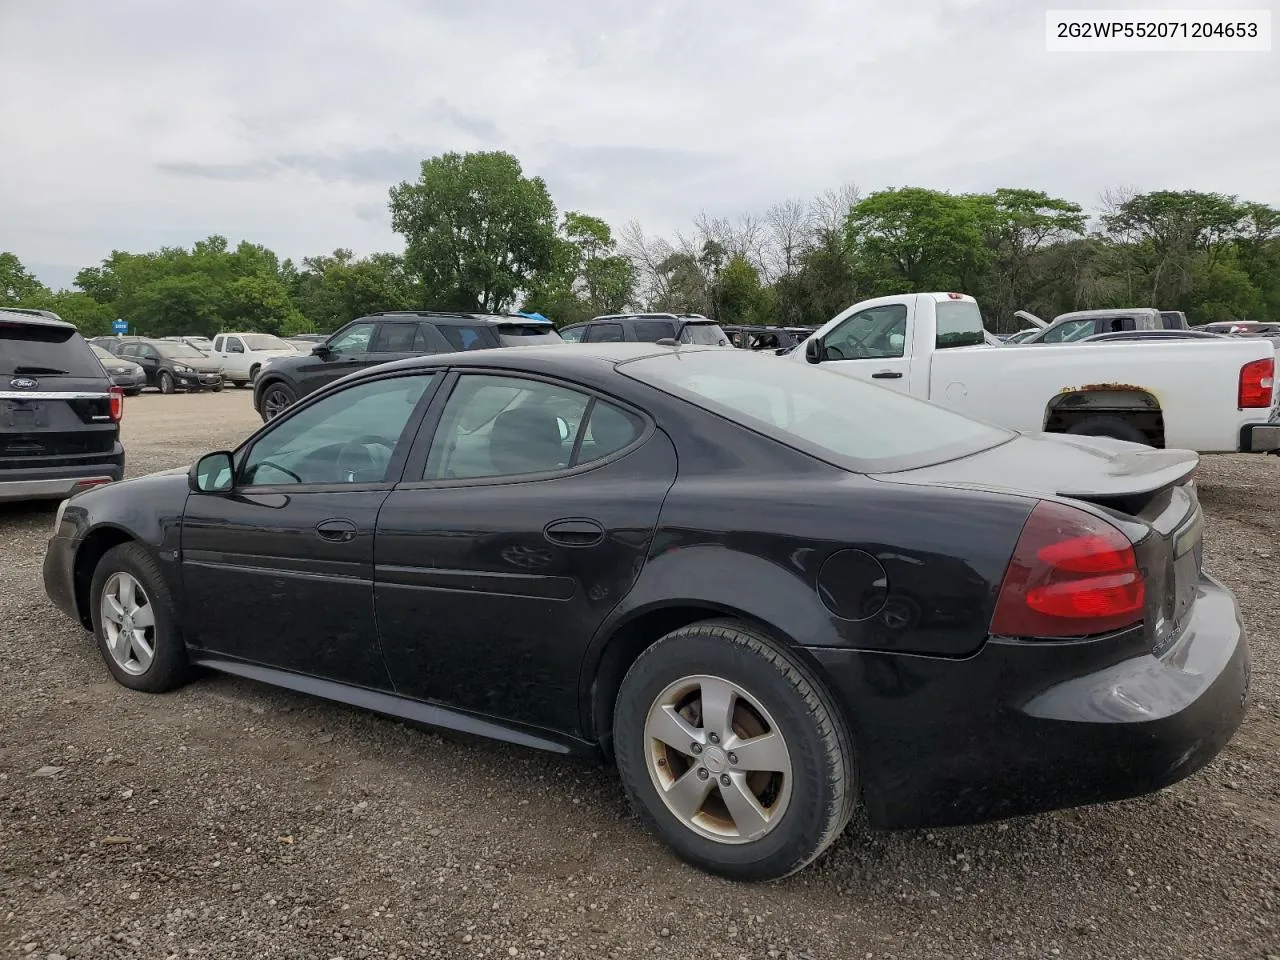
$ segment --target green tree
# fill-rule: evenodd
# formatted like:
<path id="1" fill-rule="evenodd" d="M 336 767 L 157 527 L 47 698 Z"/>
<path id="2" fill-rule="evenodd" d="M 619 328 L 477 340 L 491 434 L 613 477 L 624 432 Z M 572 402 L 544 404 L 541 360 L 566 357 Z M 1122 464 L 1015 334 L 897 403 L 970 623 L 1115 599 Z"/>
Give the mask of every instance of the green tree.
<path id="1" fill-rule="evenodd" d="M 560 226 L 551 267 L 533 282 L 523 302 L 523 310 L 540 312 L 562 325 L 624 310 L 634 298 L 636 275 L 634 266 L 628 258 L 617 253 L 617 245 L 610 228 L 603 220 L 575 211 L 565 212 Z"/>
<path id="2" fill-rule="evenodd" d="M 499 312 L 511 307 L 520 291 L 528 289 L 542 274 L 556 266 L 556 210 L 544 182 L 539 177 L 526 178 L 516 157 L 503 152 L 449 153 L 424 161 L 416 183 L 403 182 L 390 190 L 391 227 L 405 237 L 407 268 L 420 286 L 426 302 L 434 307 Z"/>
<path id="3" fill-rule="evenodd" d="M 1014 311 L 1027 305 L 1047 278 L 1036 271 L 1037 253 L 1048 244 L 1057 244 L 1084 234 L 1086 218 L 1080 205 L 1035 190 L 1000 188 L 991 195 L 974 199 L 989 205 L 985 218 L 986 241 L 989 253 L 987 274 L 976 293 L 981 293 L 989 311 L 997 318 L 1010 317 Z"/>
<path id="4" fill-rule="evenodd" d="M 0 252 L 0 305 L 15 306 L 38 296 L 46 295 L 50 292 L 34 275 L 29 272 L 13 252 Z"/>
<path id="5" fill-rule="evenodd" d="M 768 304 L 761 286 L 758 270 L 743 255 L 733 255 L 718 272 L 716 288 L 716 316 L 719 322 L 730 324 L 757 324 L 766 322 Z"/>

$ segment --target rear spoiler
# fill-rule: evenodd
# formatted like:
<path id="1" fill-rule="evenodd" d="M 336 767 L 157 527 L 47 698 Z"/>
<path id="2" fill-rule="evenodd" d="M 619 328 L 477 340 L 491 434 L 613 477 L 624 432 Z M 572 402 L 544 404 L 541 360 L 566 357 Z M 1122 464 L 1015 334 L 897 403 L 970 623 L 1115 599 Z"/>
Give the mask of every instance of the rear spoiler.
<path id="1" fill-rule="evenodd" d="M 1195 452 L 1177 449 L 1151 449 L 1147 450 L 1116 452 L 1105 473 L 1092 475 L 1086 480 L 1079 483 L 1064 481 L 1057 491 L 1059 496 L 1085 500 L 1104 500 L 1137 496 L 1149 496 L 1184 481 L 1196 470 L 1200 458 Z M 1091 444 L 1096 445 L 1105 438 L 1089 437 Z"/>

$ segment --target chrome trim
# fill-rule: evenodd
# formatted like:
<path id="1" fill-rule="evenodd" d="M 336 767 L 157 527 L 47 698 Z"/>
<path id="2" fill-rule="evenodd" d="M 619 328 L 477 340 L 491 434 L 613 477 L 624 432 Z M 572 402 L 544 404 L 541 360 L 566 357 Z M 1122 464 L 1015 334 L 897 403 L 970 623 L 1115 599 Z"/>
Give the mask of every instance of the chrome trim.
<path id="1" fill-rule="evenodd" d="M 69 400 L 108 399 L 110 395 L 106 392 L 56 392 L 0 391 L 0 400 Z"/>

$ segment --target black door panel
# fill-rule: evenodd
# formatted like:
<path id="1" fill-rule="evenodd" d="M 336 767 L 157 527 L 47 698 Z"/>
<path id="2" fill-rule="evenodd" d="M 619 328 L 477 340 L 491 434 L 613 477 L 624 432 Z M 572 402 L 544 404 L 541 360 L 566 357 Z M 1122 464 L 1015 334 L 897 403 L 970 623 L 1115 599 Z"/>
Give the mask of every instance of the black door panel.
<path id="1" fill-rule="evenodd" d="M 205 649 L 267 665 L 384 690 L 390 685 L 378 645 L 372 606 L 373 538 L 377 512 L 389 493 L 385 488 L 328 492 L 238 494 L 229 496 L 193 495 L 187 501 L 182 534 L 184 588 L 196 635 L 188 640 Z M 339 517 L 352 536 L 332 540 L 317 532 Z"/>
<path id="2" fill-rule="evenodd" d="M 382 645 L 398 693 L 565 732 L 576 732 L 579 722 L 577 680 L 584 652 L 601 622 L 632 586 L 645 560 L 663 499 L 676 476 L 675 450 L 665 435 L 657 431 L 623 457 L 579 474 L 533 481 L 399 488 L 387 499 L 378 518 L 375 602 Z M 600 526 L 597 542 L 582 545 L 551 542 L 546 531 L 565 519 L 578 521 L 587 517 Z"/>

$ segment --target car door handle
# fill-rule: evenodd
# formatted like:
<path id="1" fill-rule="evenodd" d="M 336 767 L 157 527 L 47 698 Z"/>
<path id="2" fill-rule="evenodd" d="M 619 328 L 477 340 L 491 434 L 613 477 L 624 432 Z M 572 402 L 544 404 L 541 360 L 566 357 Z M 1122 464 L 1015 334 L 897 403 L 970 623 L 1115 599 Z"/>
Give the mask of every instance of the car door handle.
<path id="1" fill-rule="evenodd" d="M 322 539 L 332 542 L 344 543 L 356 539 L 357 527 L 352 521 L 344 519 L 330 519 L 321 522 L 315 526 L 316 534 Z"/>
<path id="2" fill-rule="evenodd" d="M 902 372 L 899 371 L 883 370 L 872 374 L 872 378 L 877 379 L 897 379 L 903 376 Z"/>
<path id="3" fill-rule="evenodd" d="M 544 528 L 544 537 L 549 541 L 562 546 L 585 547 L 597 545 L 605 539 L 604 526 L 594 520 L 573 518 L 553 521 Z"/>

